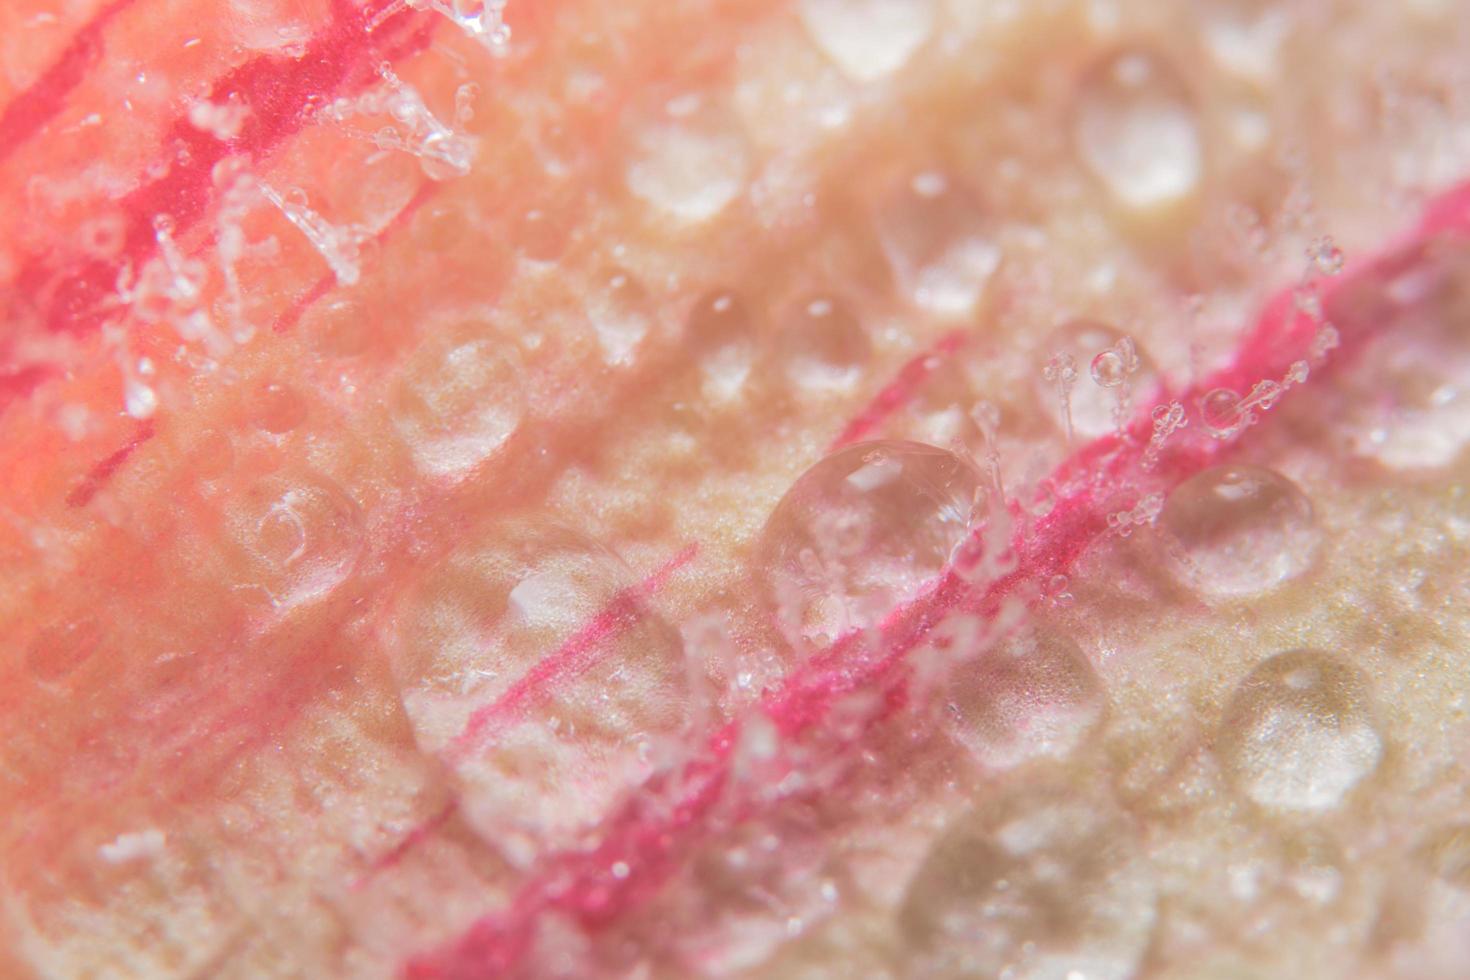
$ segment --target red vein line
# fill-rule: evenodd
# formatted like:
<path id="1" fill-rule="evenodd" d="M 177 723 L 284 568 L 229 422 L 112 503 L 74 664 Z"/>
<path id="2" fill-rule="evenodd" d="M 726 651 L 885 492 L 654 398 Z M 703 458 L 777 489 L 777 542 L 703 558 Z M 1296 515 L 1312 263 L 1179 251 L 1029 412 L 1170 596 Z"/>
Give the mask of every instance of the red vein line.
<path id="1" fill-rule="evenodd" d="M 943 336 L 928 350 L 914 357 L 900 369 L 895 379 L 878 392 L 869 404 L 850 421 L 829 447 L 831 451 L 861 440 L 875 430 L 892 415 L 912 400 L 932 373 L 951 355 L 965 343 L 966 335 L 961 331 L 953 331 Z"/>
<path id="2" fill-rule="evenodd" d="M 1140 465 L 1154 405 L 1137 413 L 1126 440 L 1112 434 L 1089 444 L 1058 468 L 1060 485 L 1072 487 L 1029 537 L 1015 540 L 1016 570 L 977 595 L 975 589 L 951 573 L 929 593 L 894 611 L 881 627 L 882 658 L 854 664 L 852 654 L 861 637 L 847 636 L 791 674 L 779 689 L 761 700 L 755 715 L 770 720 L 788 739 L 805 734 L 820 724 L 845 693 L 884 683 L 885 704 L 896 705 L 907 695 L 902 665 L 906 656 L 945 615 L 959 607 L 993 615 L 1001 598 L 1068 566 L 1106 532 L 1106 495 L 1096 489 L 1131 477 L 1168 487 L 1230 452 L 1233 444 L 1206 439 L 1187 451 L 1168 456 L 1160 473 L 1146 474 Z M 682 771 L 670 775 L 673 806 L 644 806 L 639 798 L 608 820 L 601 844 L 591 850 L 567 852 L 547 860 L 540 875 L 529 880 L 505 910 L 482 917 L 450 944 L 408 960 L 403 972 L 410 977 L 481 977 L 508 973 L 528 953 L 538 915 L 555 908 L 592 930 L 654 896 L 672 871 L 678 847 L 698 840 L 702 818 L 741 785 L 731 769 L 731 752 L 743 724 L 737 719 L 718 732 Z M 1291 290 L 1284 290 L 1267 303 L 1255 327 L 1229 366 L 1201 383 L 1172 395 L 1183 400 L 1247 379 L 1277 376 L 1294 360 L 1303 357 L 1317 329 L 1316 321 L 1293 310 Z M 1470 186 L 1468 182 L 1430 205 L 1417 229 L 1378 259 L 1358 266 L 1328 287 L 1329 295 L 1345 284 L 1402 266 L 1400 248 L 1411 248 L 1428 237 L 1449 232 L 1470 233 Z M 730 801 L 733 813 L 747 816 L 762 803 L 756 796 Z M 1342 338 L 1345 347 L 1359 343 L 1383 325 L 1380 320 Z M 1166 391 L 1155 404 L 1171 400 Z"/>
<path id="3" fill-rule="evenodd" d="M 371 34 L 365 26 L 394 0 L 375 0 L 357 9 L 346 0 L 333 0 L 333 20 L 314 38 L 300 58 L 257 56 L 215 81 L 209 99 L 236 98 L 251 111 L 237 136 L 224 141 L 195 127 L 185 118 L 176 119 L 164 141 L 164 159 L 173 162 L 167 174 L 143 185 L 116 202 L 127 224 L 119 257 L 111 260 L 91 259 L 58 268 L 56 255 L 42 254 L 23 263 L 15 284 L 18 292 L 37 302 L 42 321 L 51 331 L 82 331 L 98 327 L 110 314 L 109 303 L 120 273 L 127 267 L 137 268 L 156 251 L 154 217 L 167 214 L 181 234 L 203 217 L 215 196 L 212 167 L 227 156 L 244 155 L 258 162 L 307 122 L 310 99 L 369 82 L 378 61 L 399 59 L 426 46 L 436 21 L 406 8 L 382 19 Z"/>
<path id="4" fill-rule="evenodd" d="M 155 435 L 155 423 L 150 419 L 140 423 L 133 436 L 122 446 L 98 462 L 66 497 L 65 502 L 69 507 L 78 508 L 86 506 L 106 483 L 137 449 Z"/>
<path id="5" fill-rule="evenodd" d="M 79 85 L 93 65 L 99 61 L 104 50 L 102 34 L 109 22 L 133 4 L 136 0 L 112 0 L 79 29 L 59 56 L 37 80 L 13 98 L 0 115 L 0 163 L 5 160 L 40 131 L 62 110 L 71 91 Z"/>
<path id="6" fill-rule="evenodd" d="M 645 612 L 644 601 L 663 587 L 673 573 L 694 559 L 699 546 L 692 542 L 639 583 L 620 590 L 596 616 L 570 637 L 552 654 L 540 660 L 496 700 L 476 710 L 469 718 L 464 729 L 451 743 L 449 751 L 452 758 L 459 758 L 472 751 L 478 744 L 521 716 L 525 709 L 548 696 L 555 682 L 579 675 L 597 664 L 608 652 L 607 642 L 636 625 Z"/>

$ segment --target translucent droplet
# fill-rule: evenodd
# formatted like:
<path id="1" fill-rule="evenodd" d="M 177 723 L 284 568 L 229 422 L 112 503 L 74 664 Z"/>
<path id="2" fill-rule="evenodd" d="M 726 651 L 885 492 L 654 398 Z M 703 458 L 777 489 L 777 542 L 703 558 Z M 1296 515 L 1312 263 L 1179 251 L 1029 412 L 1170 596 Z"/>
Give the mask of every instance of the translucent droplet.
<path id="1" fill-rule="evenodd" d="M 1193 194 L 1201 179 L 1203 163 L 1197 116 L 1183 84 L 1171 66 L 1148 51 L 1129 49 L 1109 57 L 1080 79 L 1076 121 L 1077 146 L 1084 162 L 1115 198 L 1128 207 L 1144 209 L 1171 203 Z"/>
<path id="2" fill-rule="evenodd" d="M 704 394 L 716 401 L 733 398 L 743 387 L 753 364 L 754 349 L 750 314 L 739 296 L 727 290 L 720 290 L 704 295 L 691 311 L 687 324 L 686 339 L 691 348 L 700 353 L 700 365 L 704 378 Z"/>
<path id="3" fill-rule="evenodd" d="M 1324 811 L 1338 806 L 1349 791 L 1377 768 L 1384 748 L 1373 722 L 1366 683 L 1360 672 L 1334 656 L 1311 649 L 1277 654 L 1256 667 L 1235 689 L 1222 719 L 1216 748 L 1236 787 L 1254 802 L 1272 809 L 1288 811 Z"/>
<path id="4" fill-rule="evenodd" d="M 474 328 L 435 335 L 409 358 L 390 391 L 389 406 L 394 426 L 411 452 L 418 469 L 432 477 L 464 477 L 500 450 L 520 427 L 525 408 L 518 358 L 511 346 Z"/>
<path id="5" fill-rule="evenodd" d="M 957 668 L 951 680 L 949 696 L 953 731 L 960 742 L 987 768 L 1006 770 L 1037 757 L 1063 758 L 1073 751 L 1100 719 L 1104 708 L 1103 686 L 1084 653 L 1064 636 L 1025 631 Z M 1068 584 L 1064 575 L 1050 587 L 1054 594 L 1064 594 Z"/>
<path id="6" fill-rule="evenodd" d="M 493 844 L 515 850 L 518 840 L 560 847 L 603 817 L 651 772 L 646 749 L 650 740 L 671 736 L 682 726 L 688 706 L 686 670 L 678 633 L 645 606 L 632 573 L 615 554 L 572 529 L 546 523 L 508 522 L 475 529 L 442 561 L 423 575 L 399 608 L 389 659 L 419 746 L 444 760 L 457 777 L 466 818 Z"/>
<path id="7" fill-rule="evenodd" d="M 924 171 L 900 183 L 883 201 L 874 217 L 881 244 L 901 287 L 916 305 L 937 315 L 959 317 L 972 313 L 1001 260 L 1001 252 L 989 235 L 989 218 L 968 193 L 941 171 Z"/>
<path id="8" fill-rule="evenodd" d="M 713 219 L 742 194 L 749 170 L 748 147 L 734 117 L 695 96 L 673 100 L 664 114 L 638 127 L 627 172 L 627 184 L 632 193 L 682 222 L 695 224 Z"/>
<path id="9" fill-rule="evenodd" d="M 1082 439 L 1094 439 L 1114 431 L 1118 425 L 1120 405 L 1131 405 L 1134 395 L 1146 395 L 1156 383 L 1157 377 L 1152 360 L 1120 331 L 1109 325 L 1094 320 L 1080 319 L 1065 323 L 1049 334 L 1036 351 L 1040 363 L 1034 382 L 1036 397 L 1059 427 L 1065 427 L 1064 410 L 1069 415 L 1072 431 Z M 1071 363 L 1072 379 L 1064 406 L 1056 377 L 1047 378 L 1047 365 Z M 1078 367 L 1082 365 L 1089 366 L 1084 376 Z M 1124 340 L 1129 344 L 1125 353 Z"/>
<path id="10" fill-rule="evenodd" d="M 918 443 L 886 441 L 860 444 L 837 451 L 808 469 L 790 488 L 773 511 L 761 535 L 757 560 L 771 607 L 782 630 L 798 650 L 877 623 L 891 611 L 936 584 L 958 546 L 969 537 L 974 509 L 981 493 L 981 478 L 974 468 L 950 452 Z"/>
<path id="11" fill-rule="evenodd" d="M 1279 51 L 1290 26 L 1288 9 L 1269 0 L 1205 0 L 1199 4 L 1204 37 L 1211 55 L 1225 69 L 1252 80 L 1267 82 L 1276 76 Z"/>
<path id="12" fill-rule="evenodd" d="M 797 303 L 789 312 L 778 339 L 778 352 L 789 378 L 800 387 L 817 392 L 838 392 L 851 389 L 860 381 L 871 356 L 871 342 L 865 329 L 845 303 L 831 296 L 817 296 Z"/>
<path id="13" fill-rule="evenodd" d="M 1212 435 L 1223 438 L 1236 434 L 1244 427 L 1245 410 L 1241 406 L 1241 398 L 1235 391 L 1225 388 L 1216 388 L 1204 395 L 1200 402 L 1201 417 L 1207 429 Z"/>
<path id="14" fill-rule="evenodd" d="M 803 23 L 815 43 L 847 77 L 859 82 L 870 82 L 890 75 L 902 68 L 930 35 L 934 20 L 934 0 L 799 0 L 798 11 Z"/>
<path id="15" fill-rule="evenodd" d="M 258 390 L 252 409 L 252 415 L 257 425 L 264 430 L 273 434 L 283 434 L 295 428 L 305 421 L 309 408 L 304 397 L 291 386 L 276 382 L 268 382 Z"/>
<path id="16" fill-rule="evenodd" d="M 1224 466 L 1204 471 L 1185 481 L 1170 494 L 1162 510 L 1160 525 L 1172 563 L 1182 581 L 1204 595 L 1222 598 L 1238 597 L 1269 591 L 1304 573 L 1313 563 L 1321 539 L 1310 501 L 1294 483 L 1272 470 L 1253 466 Z"/>
<path id="17" fill-rule="evenodd" d="M 642 284 L 630 274 L 617 269 L 608 276 L 602 288 L 589 299 L 588 312 L 606 363 L 616 366 L 626 366 L 633 362 L 638 349 L 653 326 L 651 302 Z"/>
<path id="18" fill-rule="evenodd" d="M 357 503 L 324 475 L 303 471 L 272 474 L 230 495 L 224 521 L 245 582 L 265 591 L 274 605 L 284 609 L 329 595 L 352 574 L 365 543 L 362 516 Z"/>
<path id="19" fill-rule="evenodd" d="M 931 977 L 1120 980 L 1136 975 L 1156 919 L 1156 891 L 1152 875 L 1126 819 L 1108 802 L 1072 784 L 1033 784 L 960 819 L 936 843 L 909 884 L 899 915 L 900 930 L 916 951 L 906 975 Z"/>

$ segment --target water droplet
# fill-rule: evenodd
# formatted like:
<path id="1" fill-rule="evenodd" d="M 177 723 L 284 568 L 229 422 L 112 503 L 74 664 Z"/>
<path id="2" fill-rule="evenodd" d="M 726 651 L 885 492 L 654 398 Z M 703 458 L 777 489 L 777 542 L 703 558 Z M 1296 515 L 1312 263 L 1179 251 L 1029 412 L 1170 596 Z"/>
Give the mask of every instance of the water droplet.
<path id="1" fill-rule="evenodd" d="M 559 220 L 545 209 L 535 208 L 523 213 L 516 227 L 515 243 L 526 257 L 537 262 L 553 262 L 560 257 L 566 245 L 569 232 L 564 222 Z"/>
<path id="2" fill-rule="evenodd" d="M 870 82 L 892 74 L 904 66 L 931 34 L 934 18 L 933 0 L 799 0 L 798 11 L 804 25 L 815 43 L 847 77 L 859 82 Z"/>
<path id="3" fill-rule="evenodd" d="M 32 675 L 41 681 L 54 682 L 62 680 L 74 672 L 95 654 L 102 642 L 102 629 L 90 616 L 54 625 L 42 630 L 26 649 L 25 663 Z"/>
<path id="4" fill-rule="evenodd" d="M 1171 203 L 1193 194 L 1201 179 L 1203 164 L 1197 117 L 1185 87 L 1171 66 L 1144 50 L 1125 50 L 1106 59 L 1080 80 L 1076 122 L 1077 146 L 1084 162 L 1115 198 L 1128 207 L 1144 209 Z"/>
<path id="5" fill-rule="evenodd" d="M 1267 0 L 1207 0 L 1201 4 L 1203 34 L 1211 55 L 1225 69 L 1250 80 L 1267 82 L 1275 77 L 1280 48 L 1290 27 L 1288 9 Z"/>
<path id="6" fill-rule="evenodd" d="M 259 427 L 272 434 L 282 434 L 292 430 L 304 422 L 308 413 L 307 400 L 291 386 L 275 382 L 269 382 L 259 387 L 251 409 L 252 418 Z"/>
<path id="7" fill-rule="evenodd" d="M 779 356 L 783 360 L 788 377 L 800 387 L 817 392 L 845 391 L 851 389 L 860 381 L 871 354 L 871 340 L 858 319 L 844 302 L 831 296 L 817 296 L 799 302 L 790 310 L 778 339 Z"/>
<path id="8" fill-rule="evenodd" d="M 660 117 L 637 128 L 626 178 L 630 192 L 684 223 L 695 224 L 713 219 L 742 194 L 749 168 L 747 143 L 732 115 L 713 106 L 696 96 L 676 99 Z"/>
<path id="9" fill-rule="evenodd" d="M 1147 394 L 1156 383 L 1155 367 L 1147 354 L 1138 349 L 1126 335 L 1109 325 L 1093 320 L 1079 319 L 1065 323 L 1050 334 L 1038 348 L 1040 367 L 1035 377 L 1036 396 L 1059 427 L 1065 428 L 1069 416 L 1072 431 L 1082 439 L 1095 439 L 1117 429 L 1120 406 L 1131 406 L 1134 394 Z M 1047 365 L 1071 364 L 1072 382 L 1068 387 L 1065 405 L 1060 395 L 1058 378 L 1047 378 Z M 1078 365 L 1089 365 L 1086 377 L 1080 376 Z"/>
<path id="10" fill-rule="evenodd" d="M 325 476 L 307 471 L 274 474 L 235 491 L 226 503 L 225 525 L 245 582 L 262 588 L 277 607 L 287 608 L 328 595 L 348 578 L 355 567 L 364 544 L 362 515 L 356 502 Z"/>
<path id="11" fill-rule="evenodd" d="M 633 363 L 637 351 L 653 325 L 651 300 L 642 284 L 630 274 L 617 269 L 607 277 L 602 288 L 588 300 L 588 313 L 606 363 L 615 366 L 625 366 Z"/>
<path id="12" fill-rule="evenodd" d="M 1244 427 L 1246 411 L 1242 409 L 1240 396 L 1232 390 L 1225 388 L 1216 388 L 1204 395 L 1200 402 L 1200 414 L 1207 430 L 1216 437 L 1225 438 L 1238 433 Z"/>
<path id="13" fill-rule="evenodd" d="M 918 443 L 886 441 L 860 444 L 837 451 L 808 469 L 783 496 L 765 525 L 758 549 L 758 565 L 765 578 L 766 592 L 779 625 L 797 649 L 855 630 L 873 626 L 893 609 L 936 583 L 958 546 L 970 535 L 973 511 L 982 489 L 977 470 L 950 452 Z"/>
<path id="14" fill-rule="evenodd" d="M 1320 537 L 1310 501 L 1294 483 L 1272 470 L 1253 466 L 1224 466 L 1204 471 L 1185 481 L 1169 495 L 1162 512 L 1160 524 L 1174 568 L 1183 582 L 1206 596 L 1229 598 L 1266 592 L 1304 573 L 1315 559 Z"/>
<path id="15" fill-rule="evenodd" d="M 727 290 L 719 290 L 705 295 L 695 305 L 688 318 L 686 336 L 691 348 L 700 352 L 700 363 L 704 376 L 704 393 L 716 402 L 733 398 L 743 387 L 753 364 L 752 324 L 749 312 L 739 296 Z"/>
<path id="16" fill-rule="evenodd" d="M 1015 791 L 962 818 L 942 835 L 910 882 L 899 915 L 899 926 L 917 951 L 912 976 L 946 977 L 1087 978 L 1091 980 L 1122 980 L 1134 976 L 1149 940 L 1156 914 L 1156 891 L 1150 871 L 1126 820 L 1106 798 L 1093 799 L 1075 784 L 1045 784 Z"/>
<path id="17" fill-rule="evenodd" d="M 949 697 L 956 736 L 986 768 L 1006 770 L 1037 757 L 1063 758 L 1072 752 L 1101 718 L 1104 706 L 1102 685 L 1087 658 L 1077 646 L 1061 635 L 1025 631 L 955 669 Z M 1061 581 L 1052 585 L 1054 593 L 1064 593 L 1068 584 L 1065 576 L 1057 576 Z"/>
<path id="18" fill-rule="evenodd" d="M 988 235 L 989 218 L 971 196 L 941 171 L 924 171 L 900 183 L 883 201 L 874 217 L 881 244 L 900 285 L 916 305 L 937 315 L 961 317 L 972 313 L 1001 260 L 1001 252 Z"/>
<path id="19" fill-rule="evenodd" d="M 510 847 L 519 836 L 558 847 L 604 816 L 624 793 L 646 778 L 651 767 L 645 747 L 648 739 L 671 736 L 682 725 L 688 705 L 686 668 L 678 633 L 646 607 L 630 570 L 615 554 L 575 530 L 549 523 L 506 522 L 477 529 L 418 581 L 399 608 L 390 648 L 390 663 L 419 746 L 445 760 L 459 781 L 466 817 L 491 843 Z"/>
<path id="20" fill-rule="evenodd" d="M 1345 266 L 1345 258 L 1341 249 L 1336 246 L 1332 238 L 1325 236 L 1312 241 L 1306 251 L 1307 258 L 1311 261 L 1316 271 L 1325 276 L 1338 276 Z"/>
<path id="21" fill-rule="evenodd" d="M 1248 797 L 1264 807 L 1288 811 L 1324 811 L 1338 806 L 1349 791 L 1377 768 L 1383 751 L 1382 741 L 1373 723 L 1365 679 L 1356 669 L 1329 654 L 1309 649 L 1278 654 L 1261 663 L 1244 679 L 1233 694 L 1222 719 L 1217 749 L 1235 785 Z"/>
<path id="22" fill-rule="evenodd" d="M 519 428 L 526 409 L 518 359 L 512 346 L 494 337 L 484 335 L 482 325 L 471 324 L 465 329 L 436 334 L 407 361 L 392 388 L 388 402 L 393 422 L 421 471 L 435 477 L 462 478 L 499 451 Z"/>

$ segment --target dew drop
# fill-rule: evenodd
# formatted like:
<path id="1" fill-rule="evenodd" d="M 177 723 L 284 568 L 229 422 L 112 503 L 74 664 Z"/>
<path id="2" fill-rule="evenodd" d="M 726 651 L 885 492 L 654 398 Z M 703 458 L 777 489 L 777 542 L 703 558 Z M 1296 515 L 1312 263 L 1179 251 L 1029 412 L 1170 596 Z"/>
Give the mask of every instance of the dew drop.
<path id="1" fill-rule="evenodd" d="M 952 728 L 958 740 L 988 769 L 1007 770 L 1036 757 L 1063 758 L 1076 749 L 1102 716 L 1104 705 L 1102 684 L 1082 650 L 1065 637 L 1028 630 L 959 666 L 952 678 L 950 696 Z M 1065 576 L 1057 576 L 1061 581 L 1052 585 L 1056 594 L 1064 593 L 1068 584 Z"/>
<path id="2" fill-rule="evenodd" d="M 982 208 L 946 174 L 934 170 L 918 173 L 891 190 L 874 217 L 881 244 L 900 286 L 917 306 L 937 315 L 960 317 L 972 313 L 1001 260 L 1000 249 L 987 234 L 989 222 Z"/>
<path id="3" fill-rule="evenodd" d="M 1200 414 L 1206 428 L 1213 436 L 1224 438 L 1238 433 L 1244 426 L 1245 411 L 1241 406 L 1241 398 L 1235 391 L 1225 388 L 1216 388 L 1205 394 L 1200 401 Z"/>
<path id="4" fill-rule="evenodd" d="M 1082 439 L 1094 439 L 1114 431 L 1118 427 L 1120 405 L 1130 405 L 1134 393 L 1147 393 L 1156 383 L 1155 367 L 1147 354 L 1137 348 L 1125 334 L 1111 326 L 1094 320 L 1079 319 L 1065 323 L 1048 335 L 1038 350 L 1040 363 L 1034 377 L 1035 395 L 1060 428 L 1065 428 L 1068 414 L 1073 432 Z M 1060 397 L 1057 376 L 1047 377 L 1047 365 L 1071 363 L 1073 379 L 1065 405 Z M 1081 365 L 1089 366 L 1085 376 L 1078 370 Z"/>
<path id="5" fill-rule="evenodd" d="M 477 529 L 420 579 L 401 604 L 390 646 L 390 663 L 419 746 L 448 762 L 459 783 L 467 819 L 492 843 L 509 847 L 517 836 L 560 846 L 605 815 L 622 795 L 649 775 L 648 739 L 671 736 L 682 725 L 688 705 L 686 668 L 678 633 L 645 606 L 632 573 L 614 553 L 575 530 L 546 522 L 509 521 Z"/>
<path id="6" fill-rule="evenodd" d="M 916 951 L 911 976 L 1118 980 L 1134 976 L 1149 940 L 1156 914 L 1156 890 L 1152 875 L 1124 816 L 1106 799 L 1087 799 L 1076 785 L 1041 784 L 1014 791 L 959 819 L 936 843 L 909 884 L 899 914 L 899 926 Z"/>
<path id="7" fill-rule="evenodd" d="M 525 404 L 518 359 L 511 346 L 474 328 L 436 335 L 410 357 L 391 389 L 389 407 L 393 423 L 421 471 L 433 477 L 462 478 L 497 453 L 521 425 Z"/>
<path id="8" fill-rule="evenodd" d="M 850 446 L 825 457 L 800 476 L 773 510 L 759 541 L 757 563 L 775 619 L 794 647 L 803 649 L 854 630 L 874 626 L 893 609 L 936 584 L 958 546 L 969 537 L 974 509 L 981 493 L 981 477 L 975 468 L 948 451 L 913 442 L 883 441 Z"/>
<path id="9" fill-rule="evenodd" d="M 1313 650 L 1298 650 L 1275 655 L 1257 666 L 1238 686 L 1225 709 L 1216 748 L 1238 790 L 1261 806 L 1284 811 L 1323 811 L 1337 807 L 1351 789 L 1376 769 L 1384 748 L 1372 719 L 1366 683 L 1359 671 L 1331 655 Z"/>
<path id="10" fill-rule="evenodd" d="M 262 588 L 278 608 L 289 608 L 327 595 L 350 577 L 365 543 L 362 515 L 356 502 L 325 476 L 304 471 L 273 474 L 233 494 L 226 506 L 225 523 L 246 583 Z"/>
<path id="11" fill-rule="evenodd" d="M 696 95 L 675 99 L 660 117 L 637 128 L 626 178 L 631 193 L 684 223 L 697 224 L 713 219 L 742 194 L 749 170 L 748 147 L 732 115 L 706 103 Z"/>
<path id="12" fill-rule="evenodd" d="M 1186 90 L 1173 68 L 1155 55 L 1142 50 L 1124 50 L 1096 65 L 1079 83 L 1080 93 L 1076 113 L 1076 141 L 1083 161 L 1114 197 L 1130 208 L 1147 209 L 1178 201 L 1193 193 L 1200 181 L 1203 165 L 1198 122 Z"/>
<path id="13" fill-rule="evenodd" d="M 799 0 L 798 12 L 807 31 L 817 45 L 844 75 L 857 82 L 870 82 L 889 76 L 903 67 L 930 36 L 934 21 L 934 0 Z"/>
<path id="14" fill-rule="evenodd" d="M 778 350 L 788 376 L 799 387 L 815 392 L 840 392 L 852 389 L 861 379 L 871 354 L 871 340 L 857 317 L 842 300 L 830 296 L 815 296 L 797 303 L 788 313 L 784 326 L 778 337 Z"/>
<path id="15" fill-rule="evenodd" d="M 1211 55 L 1224 68 L 1244 78 L 1266 83 L 1275 77 L 1280 49 L 1290 27 L 1287 9 L 1268 0 L 1205 0 L 1201 5 L 1203 35 Z"/>
<path id="16" fill-rule="evenodd" d="M 1303 574 L 1314 561 L 1321 537 L 1310 501 L 1292 481 L 1274 471 L 1258 466 L 1219 466 L 1195 475 L 1176 488 L 1165 502 L 1159 522 L 1175 572 L 1183 582 L 1205 596 L 1220 598 L 1247 596 L 1271 590 Z"/>
<path id="17" fill-rule="evenodd" d="M 651 301 L 643 285 L 627 271 L 615 270 L 606 278 L 601 289 L 595 292 L 588 302 L 588 314 L 606 363 L 613 366 L 626 366 L 633 363 L 637 351 L 653 326 Z"/>
<path id="18" fill-rule="evenodd" d="M 304 422 L 308 413 L 308 406 L 305 398 L 291 386 L 276 382 L 269 382 L 259 387 L 252 408 L 252 417 L 260 428 L 272 434 L 283 434 L 294 429 Z"/>
<path id="19" fill-rule="evenodd" d="M 717 402 L 733 398 L 743 387 L 753 365 L 752 324 L 750 314 L 739 296 L 727 290 L 718 290 L 702 296 L 692 309 L 687 322 L 686 339 L 691 348 L 699 353 L 705 394 Z"/>

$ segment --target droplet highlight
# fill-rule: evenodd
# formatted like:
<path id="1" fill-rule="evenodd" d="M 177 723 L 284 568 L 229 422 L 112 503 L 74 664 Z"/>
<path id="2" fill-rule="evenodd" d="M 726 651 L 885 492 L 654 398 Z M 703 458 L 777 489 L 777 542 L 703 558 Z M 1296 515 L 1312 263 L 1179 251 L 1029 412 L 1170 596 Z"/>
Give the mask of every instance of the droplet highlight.
<path id="1" fill-rule="evenodd" d="M 874 217 L 882 248 L 902 289 L 916 306 L 940 316 L 961 317 L 972 314 L 1001 261 L 1001 251 L 990 236 L 988 216 L 970 194 L 943 171 L 927 170 L 909 177 L 889 192 Z"/>
<path id="2" fill-rule="evenodd" d="M 873 82 L 893 74 L 906 65 L 932 32 L 935 17 L 934 0 L 799 0 L 798 13 L 811 38 L 844 75 L 856 82 Z"/>

